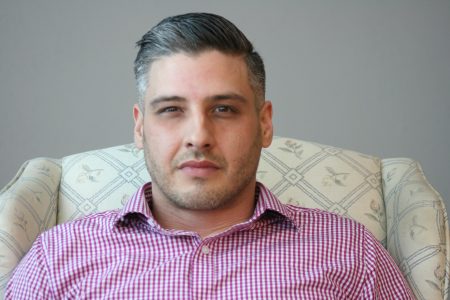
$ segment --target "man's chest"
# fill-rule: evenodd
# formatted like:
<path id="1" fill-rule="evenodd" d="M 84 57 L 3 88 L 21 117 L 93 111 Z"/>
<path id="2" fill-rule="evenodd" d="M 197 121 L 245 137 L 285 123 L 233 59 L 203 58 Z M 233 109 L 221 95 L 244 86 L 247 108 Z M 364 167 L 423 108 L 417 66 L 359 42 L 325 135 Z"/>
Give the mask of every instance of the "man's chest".
<path id="1" fill-rule="evenodd" d="M 59 259 L 51 268 L 55 280 L 53 284 L 62 298 L 87 299 L 258 299 L 284 299 L 291 298 L 314 299 L 337 299 L 348 298 L 351 293 L 357 294 L 358 287 L 362 287 L 363 267 L 357 252 L 342 253 L 327 240 L 321 241 L 305 239 L 296 235 L 286 236 L 262 231 L 249 234 L 230 236 L 226 238 L 210 239 L 199 241 L 185 237 L 178 240 L 130 238 L 115 241 L 115 247 L 108 247 L 99 242 L 94 251 L 86 252 L 83 247 L 72 251 L 70 259 Z M 352 291 L 346 291 L 345 286 L 353 286 Z"/>

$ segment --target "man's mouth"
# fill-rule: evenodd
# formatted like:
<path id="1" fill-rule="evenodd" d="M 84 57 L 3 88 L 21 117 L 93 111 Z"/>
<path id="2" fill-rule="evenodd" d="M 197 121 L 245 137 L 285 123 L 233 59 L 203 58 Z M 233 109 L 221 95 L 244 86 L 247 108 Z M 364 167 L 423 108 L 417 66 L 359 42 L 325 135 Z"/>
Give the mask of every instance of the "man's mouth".
<path id="1" fill-rule="evenodd" d="M 219 165 L 213 162 L 206 160 L 191 160 L 183 162 L 179 165 L 178 169 L 179 169 L 184 173 L 189 176 L 196 177 L 207 177 L 212 175 L 217 171 L 220 169 Z"/>

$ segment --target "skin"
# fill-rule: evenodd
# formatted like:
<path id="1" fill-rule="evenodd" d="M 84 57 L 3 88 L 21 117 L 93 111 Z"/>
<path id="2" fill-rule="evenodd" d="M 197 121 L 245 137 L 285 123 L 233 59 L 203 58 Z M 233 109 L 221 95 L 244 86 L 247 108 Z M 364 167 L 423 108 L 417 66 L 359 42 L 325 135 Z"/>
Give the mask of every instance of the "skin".
<path id="1" fill-rule="evenodd" d="M 255 203 L 256 171 L 262 147 L 268 147 L 272 140 L 273 131 L 272 122 L 272 104 L 268 100 L 259 106 L 255 104 L 256 99 L 255 94 L 250 85 L 246 64 L 241 56 L 230 55 L 214 50 L 208 50 L 195 55 L 180 53 L 163 57 L 154 62 L 149 71 L 148 87 L 144 99 L 144 109 L 134 105 L 134 116 L 135 122 L 134 135 L 136 146 L 144 150 L 148 170 L 152 179 L 152 189 L 153 201 L 151 209 L 156 220 L 164 229 L 190 231 L 195 232 L 202 238 L 214 235 L 250 218 L 254 211 Z"/>

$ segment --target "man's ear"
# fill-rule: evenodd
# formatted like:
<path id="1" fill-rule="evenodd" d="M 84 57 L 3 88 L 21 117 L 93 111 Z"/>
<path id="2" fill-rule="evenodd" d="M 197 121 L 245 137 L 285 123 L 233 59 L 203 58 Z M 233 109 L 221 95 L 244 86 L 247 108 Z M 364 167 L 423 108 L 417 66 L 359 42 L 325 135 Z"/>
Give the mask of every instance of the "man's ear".
<path id="1" fill-rule="evenodd" d="M 273 136 L 273 132 L 272 113 L 273 113 L 272 108 L 272 103 L 269 101 L 265 101 L 260 111 L 260 122 L 262 137 L 262 146 L 265 148 L 269 147 L 272 141 Z"/>
<path id="2" fill-rule="evenodd" d="M 134 140 L 135 144 L 138 149 L 142 149 L 143 147 L 144 136 L 143 135 L 144 133 L 143 128 L 144 124 L 143 119 L 143 113 L 140 109 L 138 104 L 133 105 L 133 115 L 135 124 L 134 127 Z"/>

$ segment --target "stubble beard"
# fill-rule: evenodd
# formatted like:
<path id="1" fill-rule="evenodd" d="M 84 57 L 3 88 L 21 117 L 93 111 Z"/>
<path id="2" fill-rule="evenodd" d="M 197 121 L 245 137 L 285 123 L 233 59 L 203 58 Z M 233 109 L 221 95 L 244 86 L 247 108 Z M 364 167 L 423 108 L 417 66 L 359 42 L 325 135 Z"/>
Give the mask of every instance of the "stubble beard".
<path id="1" fill-rule="evenodd" d="M 229 174 L 229 178 L 226 178 L 224 183 L 218 184 L 211 186 L 207 179 L 196 178 L 192 184 L 196 186 L 187 191 L 183 191 L 172 182 L 170 175 L 165 172 L 163 167 L 157 163 L 153 156 L 149 146 L 144 137 L 144 154 L 146 165 L 152 181 L 152 186 L 160 191 L 163 197 L 175 206 L 181 209 L 196 210 L 212 210 L 221 208 L 231 204 L 244 189 L 255 180 L 261 149 L 261 134 L 258 132 L 248 152 L 241 155 L 237 165 L 241 167 L 234 171 L 234 174 Z M 182 155 L 182 159 L 191 158 L 203 158 L 218 163 L 225 168 L 228 168 L 224 159 L 210 154 L 197 151 L 192 151 Z M 171 167 L 173 171 L 176 167 L 176 163 L 175 161 Z M 153 201 L 158 201 L 158 199 L 153 199 Z M 176 161 L 180 160 L 179 157 Z"/>

